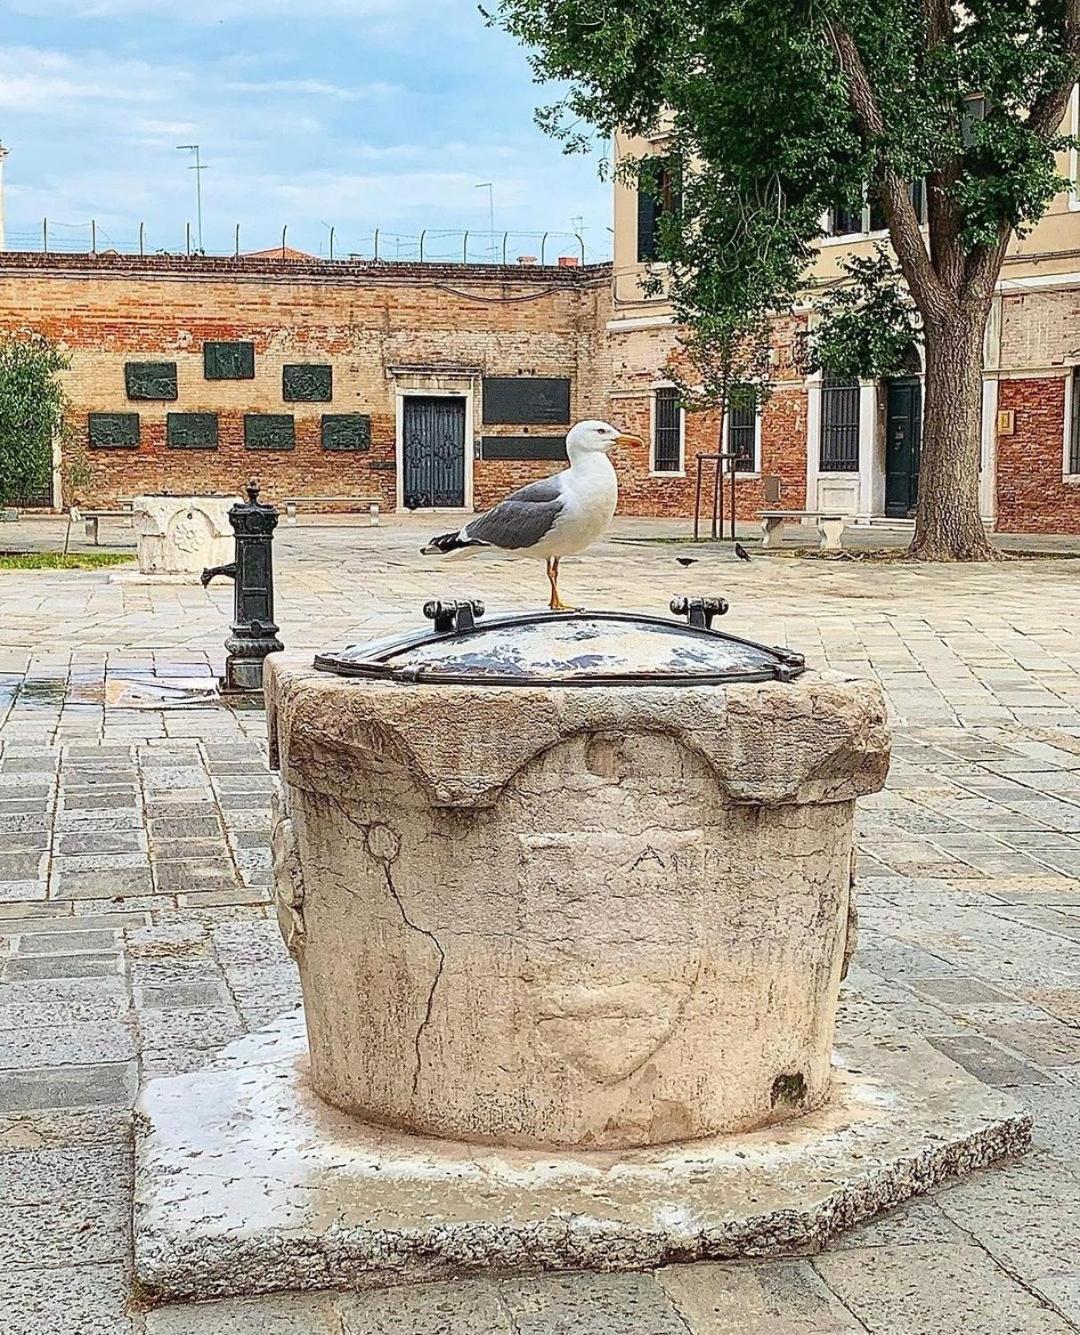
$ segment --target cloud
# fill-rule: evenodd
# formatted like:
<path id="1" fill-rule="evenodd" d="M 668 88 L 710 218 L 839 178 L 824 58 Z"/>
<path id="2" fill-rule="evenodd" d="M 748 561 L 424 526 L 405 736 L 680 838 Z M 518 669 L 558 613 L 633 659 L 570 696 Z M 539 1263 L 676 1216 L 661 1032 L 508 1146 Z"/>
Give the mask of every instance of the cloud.
<path id="1" fill-rule="evenodd" d="M 358 24 L 380 23 L 394 29 L 422 20 L 456 0 L 307 0 L 303 12 L 306 17 L 314 13 L 333 16 L 340 22 Z M 174 22 L 197 26 L 206 26 L 227 21 L 248 20 L 258 23 L 277 16 L 295 22 L 298 16 L 294 0 L 185 0 L 185 4 L 170 9 L 169 18 Z M 30 18 L 43 19 L 66 17 L 82 20 L 112 20 L 144 15 L 161 16 L 161 0 L 7 0 L 11 9 Z"/>
<path id="2" fill-rule="evenodd" d="M 324 97 L 344 102 L 354 102 L 372 98 L 384 98 L 396 95 L 403 91 L 399 86 L 384 82 L 376 82 L 349 88 L 320 80 L 296 78 L 290 79 L 239 81 L 226 82 L 223 86 L 224 91 L 246 94 L 268 94 L 275 95 Z"/>
<path id="3" fill-rule="evenodd" d="M 21 111 L 33 109 L 54 110 L 84 103 L 143 103 L 163 100 L 184 76 L 175 70 L 166 72 L 143 61 L 118 59 L 96 53 L 85 53 L 77 59 L 61 52 L 22 46 L 0 48 L 0 105 Z"/>

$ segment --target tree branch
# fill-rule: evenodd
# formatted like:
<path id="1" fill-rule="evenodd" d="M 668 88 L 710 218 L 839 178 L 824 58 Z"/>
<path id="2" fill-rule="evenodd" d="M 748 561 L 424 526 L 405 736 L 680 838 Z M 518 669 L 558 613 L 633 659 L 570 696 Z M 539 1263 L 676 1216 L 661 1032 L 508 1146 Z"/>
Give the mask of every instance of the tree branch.
<path id="1" fill-rule="evenodd" d="M 879 197 L 889 228 L 891 241 L 905 278 L 918 304 L 925 314 L 944 310 L 949 303 L 948 294 L 933 266 L 924 242 L 907 183 L 888 165 L 884 164 L 879 185 Z M 841 24 L 826 20 L 829 39 L 847 82 L 852 109 L 863 136 L 872 144 L 887 137 L 887 128 L 876 99 L 860 52 L 849 30 Z"/>

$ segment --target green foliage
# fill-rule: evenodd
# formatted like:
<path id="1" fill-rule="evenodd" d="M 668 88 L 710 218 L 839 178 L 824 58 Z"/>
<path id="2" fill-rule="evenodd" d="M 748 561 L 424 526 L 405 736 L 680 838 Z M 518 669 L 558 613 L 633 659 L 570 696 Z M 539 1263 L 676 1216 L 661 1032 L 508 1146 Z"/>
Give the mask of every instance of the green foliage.
<path id="1" fill-rule="evenodd" d="M 768 396 L 771 370 L 770 329 L 766 319 L 749 326 L 743 318 L 731 323 L 721 318 L 704 317 L 693 324 L 684 326 L 678 337 L 677 346 L 667 363 L 667 374 L 679 391 L 681 404 L 689 412 L 714 411 L 722 419 L 729 407 L 761 409 Z"/>
<path id="2" fill-rule="evenodd" d="M 533 48 L 532 65 L 538 81 L 561 81 L 566 92 L 538 118 L 572 152 L 618 130 L 662 139 L 665 151 L 694 166 L 684 183 L 682 216 L 661 226 L 661 256 L 672 265 L 672 296 L 681 317 L 752 314 L 789 305 L 803 280 L 829 206 L 858 207 L 866 190 L 894 174 L 904 181 L 928 177 L 934 227 L 966 256 L 1000 244 L 1002 228 L 1024 228 L 1040 217 L 1061 185 L 1053 154 L 1067 143 L 1057 135 L 1062 95 L 1080 70 L 1080 36 L 1065 0 L 971 0 L 961 6 L 935 0 L 801 0 L 501 0 L 490 17 Z M 851 71 L 839 55 L 844 42 L 855 52 L 875 114 L 869 119 L 856 108 Z M 642 161 L 621 164 L 630 177 L 647 169 Z"/>
<path id="3" fill-rule="evenodd" d="M 63 434 L 66 400 L 57 375 L 70 365 L 67 356 L 42 335 L 29 331 L 0 336 L 0 504 L 47 485 L 52 467 L 53 441 Z"/>
<path id="4" fill-rule="evenodd" d="M 809 332 L 803 348 L 804 367 L 810 371 L 825 371 L 837 377 L 877 379 L 900 372 L 919 334 L 920 321 L 896 265 L 880 244 L 872 257 L 851 256 L 841 265 L 847 281 L 830 289 L 818 305 L 819 323 Z"/>

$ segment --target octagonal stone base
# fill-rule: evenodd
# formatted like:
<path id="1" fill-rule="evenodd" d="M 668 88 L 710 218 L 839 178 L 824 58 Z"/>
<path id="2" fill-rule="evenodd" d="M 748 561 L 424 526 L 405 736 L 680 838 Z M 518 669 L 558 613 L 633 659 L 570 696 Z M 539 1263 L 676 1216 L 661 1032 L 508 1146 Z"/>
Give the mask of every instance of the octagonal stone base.
<path id="1" fill-rule="evenodd" d="M 836 1095 L 826 1109 L 766 1130 L 646 1150 L 583 1153 L 510 1150 L 403 1135 L 363 1124 L 323 1104 L 309 1088 L 303 1019 L 297 1014 L 232 1045 L 204 1072 L 149 1081 L 138 1104 L 134 1240 L 137 1278 L 148 1299 L 199 1299 L 303 1289 L 374 1287 L 482 1270 L 643 1269 L 674 1261 L 791 1255 L 819 1250 L 834 1234 L 941 1182 L 1028 1147 L 1032 1122 L 1010 1097 L 985 1086 L 919 1039 L 861 1038 L 837 1051 Z"/>

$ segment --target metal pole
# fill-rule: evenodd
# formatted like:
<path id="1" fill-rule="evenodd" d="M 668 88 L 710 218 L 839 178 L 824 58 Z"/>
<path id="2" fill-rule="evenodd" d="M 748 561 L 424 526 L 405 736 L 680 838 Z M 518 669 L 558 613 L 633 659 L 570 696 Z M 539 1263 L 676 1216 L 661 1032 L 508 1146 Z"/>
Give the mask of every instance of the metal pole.
<path id="1" fill-rule="evenodd" d="M 696 459 L 696 477 L 695 500 L 693 537 L 695 542 L 699 539 L 699 523 L 702 485 L 702 469 L 703 457 L 699 455 Z"/>
<path id="2" fill-rule="evenodd" d="M 586 262 L 585 243 L 583 238 L 579 233 L 575 233 L 576 238 L 579 243 L 580 248 L 581 260 L 582 265 L 584 266 Z"/>
<path id="3" fill-rule="evenodd" d="M 723 462 L 718 454 L 715 458 L 715 465 L 713 498 L 711 522 L 711 536 L 714 541 L 720 536 L 718 529 L 720 517 L 720 490 Z"/>
<path id="4" fill-rule="evenodd" d="M 139 251 L 141 257 L 145 254 L 144 241 L 144 223 L 140 221 L 139 228 Z"/>
<path id="5" fill-rule="evenodd" d="M 379 239 L 380 229 L 376 227 L 374 234 L 374 260 L 378 262 L 379 256 Z"/>
<path id="6" fill-rule="evenodd" d="M 504 267 L 507 263 L 507 254 L 508 232 L 504 232 L 502 247 L 502 263 Z"/>
<path id="7" fill-rule="evenodd" d="M 737 459 L 733 456 L 730 462 L 731 496 L 731 539 L 733 543 L 737 540 L 736 535 L 736 473 Z"/>
<path id="8" fill-rule="evenodd" d="M 43 252 L 48 254 L 47 217 L 43 219 Z"/>
<path id="9" fill-rule="evenodd" d="M 334 243 L 335 229 L 332 225 L 329 230 L 329 259 L 332 261 L 334 257 Z"/>
<path id="10" fill-rule="evenodd" d="M 420 235 L 419 242 L 419 262 L 423 264 L 424 258 L 424 244 L 427 229 L 423 229 Z"/>
<path id="11" fill-rule="evenodd" d="M 469 235 L 469 231 L 467 229 L 464 234 L 463 249 L 463 263 L 468 264 L 468 251 L 467 251 Z"/>
<path id="12" fill-rule="evenodd" d="M 234 248 L 235 252 L 235 258 L 239 258 L 240 252 L 240 225 L 238 222 L 235 226 L 235 235 L 234 240 L 235 244 Z"/>
<path id="13" fill-rule="evenodd" d="M 540 259 L 541 267 L 545 264 L 546 244 L 548 236 L 548 232 L 545 232 L 542 237 Z"/>
<path id="14" fill-rule="evenodd" d="M 190 222 L 185 224 L 185 252 L 189 257 L 191 252 L 190 241 L 190 234 L 191 230 L 190 226 Z"/>
<path id="15" fill-rule="evenodd" d="M 281 257 L 283 261 L 285 258 L 287 225 L 283 227 L 281 245 Z"/>
<path id="16" fill-rule="evenodd" d="M 96 255 L 96 222 L 92 218 L 90 223 L 91 235 L 91 253 Z"/>

